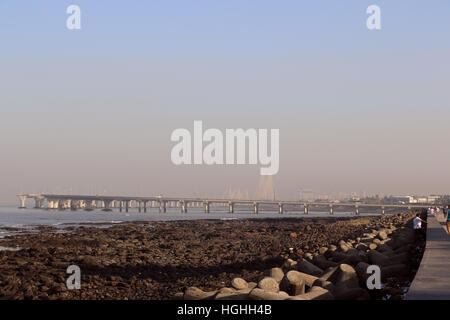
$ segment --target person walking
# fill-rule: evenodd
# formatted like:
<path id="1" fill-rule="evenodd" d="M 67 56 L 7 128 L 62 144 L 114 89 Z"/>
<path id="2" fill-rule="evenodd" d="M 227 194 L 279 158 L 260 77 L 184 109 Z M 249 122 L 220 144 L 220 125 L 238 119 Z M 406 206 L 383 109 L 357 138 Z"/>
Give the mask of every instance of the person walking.
<path id="1" fill-rule="evenodd" d="M 450 204 L 448 207 L 447 205 L 447 210 L 445 210 L 444 214 L 447 216 L 445 220 L 447 220 L 447 233 L 450 234 L 450 214 L 448 214 L 448 213 L 450 209 Z"/>

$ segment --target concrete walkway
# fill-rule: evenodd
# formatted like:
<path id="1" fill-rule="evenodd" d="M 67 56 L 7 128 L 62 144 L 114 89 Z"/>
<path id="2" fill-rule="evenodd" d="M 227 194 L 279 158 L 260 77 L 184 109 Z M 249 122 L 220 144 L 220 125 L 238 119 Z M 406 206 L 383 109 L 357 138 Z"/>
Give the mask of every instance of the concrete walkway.
<path id="1" fill-rule="evenodd" d="M 427 237 L 425 252 L 418 271 L 406 296 L 406 300 L 450 300 L 450 237 L 445 230 L 445 220 L 442 213 L 436 216 L 428 216 Z"/>

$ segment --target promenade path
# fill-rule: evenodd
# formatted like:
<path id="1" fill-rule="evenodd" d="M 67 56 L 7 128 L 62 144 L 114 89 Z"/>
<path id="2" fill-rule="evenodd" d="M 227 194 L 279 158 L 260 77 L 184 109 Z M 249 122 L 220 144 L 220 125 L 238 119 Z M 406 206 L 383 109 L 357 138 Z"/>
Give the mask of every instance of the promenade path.
<path id="1" fill-rule="evenodd" d="M 441 212 L 434 216 L 428 216 L 426 248 L 418 271 L 406 296 L 406 300 L 450 300 L 450 237 L 447 233 L 445 227 L 445 218 Z"/>

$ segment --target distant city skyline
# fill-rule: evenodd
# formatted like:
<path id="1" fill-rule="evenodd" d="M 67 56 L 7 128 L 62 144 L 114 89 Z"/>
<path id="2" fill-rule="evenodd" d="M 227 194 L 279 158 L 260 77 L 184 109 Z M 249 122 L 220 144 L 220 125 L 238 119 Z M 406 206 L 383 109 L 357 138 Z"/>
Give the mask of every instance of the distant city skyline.
<path id="1" fill-rule="evenodd" d="M 0 2 L 0 35 L 2 39 L 0 83 L 0 204 L 17 204 L 18 193 L 59 193 L 194 196 L 219 197 L 230 187 L 257 193 L 260 178 L 259 165 L 174 165 L 171 160 L 171 133 L 178 128 L 191 128 L 194 120 L 201 120 L 206 128 L 268 128 L 279 128 L 279 172 L 272 178 L 277 199 L 298 199 L 302 188 L 324 195 L 352 194 L 419 195 L 450 194 L 450 151 L 448 147 L 450 108 L 450 41 L 450 1 L 355 1 L 344 4 L 336 1 L 260 1 L 256 3 L 236 0 L 226 1 L 116 2 L 77 0 L 76 4 L 81 8 L 81 29 L 70 30 L 66 28 L 67 8 L 73 1 L 39 2 L 5 0 Z M 368 30 L 366 8 L 374 3 L 381 8 L 382 30 Z"/>

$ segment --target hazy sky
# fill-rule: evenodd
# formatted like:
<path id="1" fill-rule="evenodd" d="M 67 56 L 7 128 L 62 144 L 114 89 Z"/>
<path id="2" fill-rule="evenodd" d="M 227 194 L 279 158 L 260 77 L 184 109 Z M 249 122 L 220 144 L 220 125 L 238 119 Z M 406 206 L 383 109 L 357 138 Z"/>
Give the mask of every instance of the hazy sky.
<path id="1" fill-rule="evenodd" d="M 23 192 L 93 193 L 147 195 L 222 196 L 228 186 L 249 190 L 253 195 L 259 180 L 259 165 L 229 166 L 174 166 L 170 159 L 170 133 L 177 128 L 193 129 L 193 120 L 202 120 L 205 128 L 280 128 L 280 171 L 274 178 L 279 198 L 296 199 L 302 187 L 320 193 L 364 191 L 370 193 L 399 194 L 450 193 L 450 2 L 446 0 L 424 1 L 334 1 L 247 1 L 243 0 L 117 1 L 48 1 L 0 0 L 0 203 L 16 203 L 15 194 Z M 370 32 L 366 27 L 366 8 L 372 4 L 380 5 L 382 30 Z M 68 30 L 66 8 L 73 3 L 81 7 L 81 30 Z"/>

